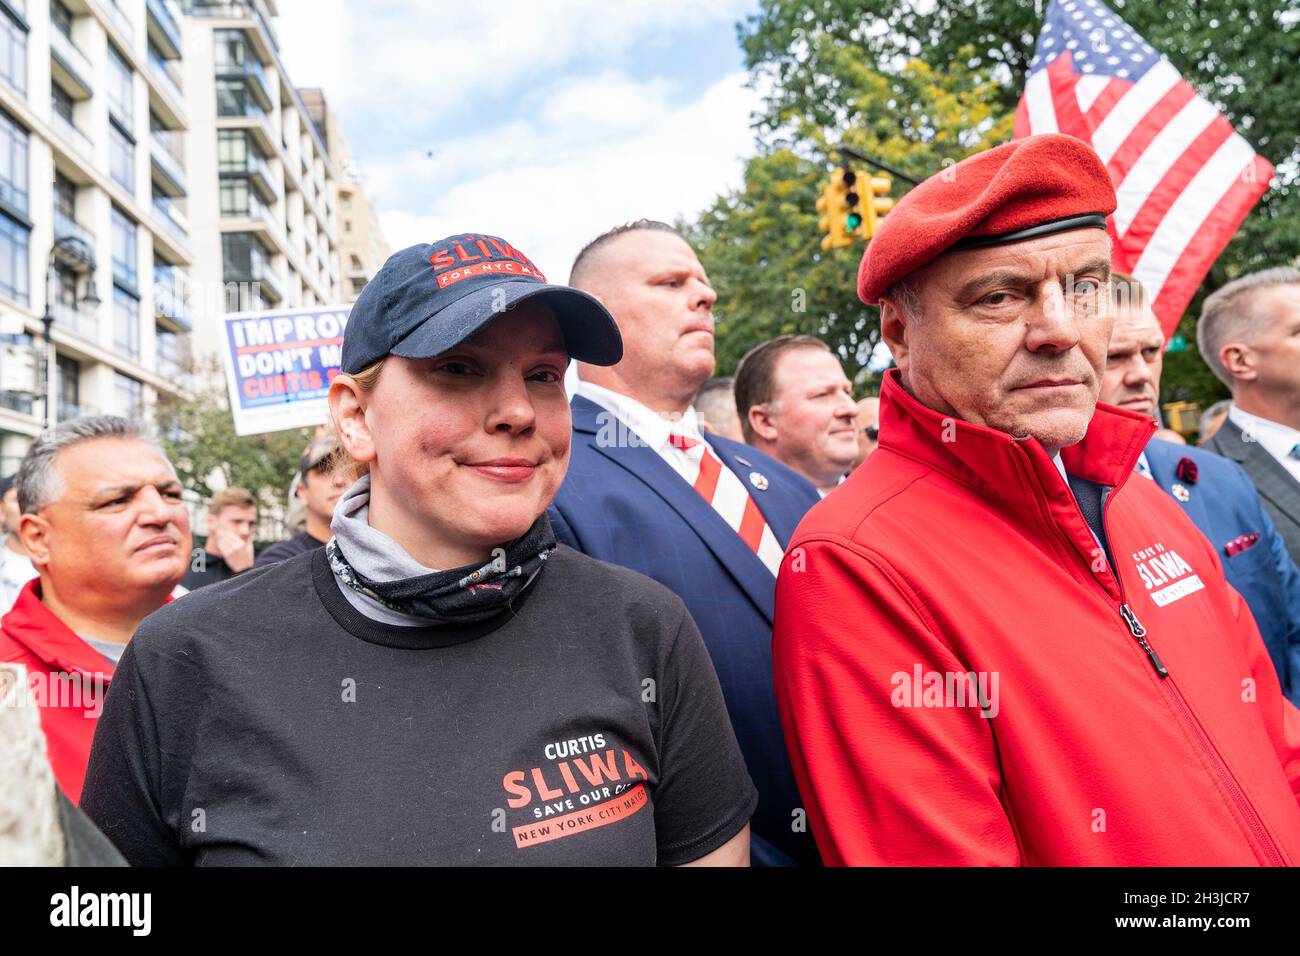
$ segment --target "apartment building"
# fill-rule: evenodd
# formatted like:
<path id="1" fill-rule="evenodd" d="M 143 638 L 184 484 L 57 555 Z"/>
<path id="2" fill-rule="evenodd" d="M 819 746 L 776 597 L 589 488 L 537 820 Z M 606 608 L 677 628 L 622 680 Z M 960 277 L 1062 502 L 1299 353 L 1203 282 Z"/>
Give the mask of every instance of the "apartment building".
<path id="1" fill-rule="evenodd" d="M 187 102 L 177 81 L 176 65 L 185 51 L 175 5 L 157 0 L 0 0 L 0 472 L 9 473 L 45 423 L 104 411 L 146 418 L 159 394 L 180 394 L 186 385 L 181 362 L 193 321 L 180 291 L 193 264 L 194 248 L 184 214 L 188 189 L 182 145 L 192 131 Z"/>
<path id="2" fill-rule="evenodd" d="M 390 255 L 391 250 L 384 238 L 373 203 L 365 189 L 337 114 L 329 107 L 323 91 L 317 88 L 303 88 L 301 94 L 311 119 L 323 136 L 335 169 L 339 217 L 338 244 L 342 273 L 342 302 L 353 303 L 361 291 Z"/>
<path id="3" fill-rule="evenodd" d="M 341 301 L 342 290 L 337 237 L 338 207 L 334 166 L 327 147 L 283 65 L 272 19 L 278 12 L 272 0 L 218 2 L 188 1 L 183 26 L 185 83 L 193 89 L 187 101 L 194 125 L 187 173 L 198 186 L 192 190 L 189 213 L 195 232 L 194 284 L 208 306 L 219 300 L 224 310 L 306 307 Z M 221 348 L 219 321 L 197 322 L 193 347 L 200 354 L 217 354 Z"/>
<path id="4" fill-rule="evenodd" d="M 306 307 L 350 301 L 388 255 L 373 212 L 355 173 L 342 130 L 320 91 L 296 90 L 280 57 L 274 0 L 0 0 L 0 475 L 12 472 L 31 441 L 47 423 L 105 411 L 148 419 L 159 396 L 188 394 L 191 359 L 204 368 L 221 352 L 221 316 L 232 310 Z"/>

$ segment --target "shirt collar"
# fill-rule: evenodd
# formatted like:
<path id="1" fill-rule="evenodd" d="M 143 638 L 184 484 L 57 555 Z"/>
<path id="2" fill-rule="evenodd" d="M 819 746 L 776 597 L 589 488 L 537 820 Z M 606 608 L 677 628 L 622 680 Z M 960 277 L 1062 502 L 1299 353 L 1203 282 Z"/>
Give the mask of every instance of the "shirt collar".
<path id="1" fill-rule="evenodd" d="M 1241 429 L 1244 435 L 1251 435 L 1275 458 L 1285 459 L 1290 456 L 1290 452 L 1300 441 L 1300 431 L 1283 424 L 1269 420 L 1245 411 L 1234 404 L 1229 409 L 1228 418 Z"/>
<path id="2" fill-rule="evenodd" d="M 679 420 L 674 422 L 627 395 L 615 392 L 604 387 L 579 379 L 575 392 L 607 410 L 613 414 L 651 448 L 657 451 L 666 445 L 670 434 L 674 432 L 702 441 L 703 437 L 699 429 L 697 413 L 693 407 L 688 407 Z"/>

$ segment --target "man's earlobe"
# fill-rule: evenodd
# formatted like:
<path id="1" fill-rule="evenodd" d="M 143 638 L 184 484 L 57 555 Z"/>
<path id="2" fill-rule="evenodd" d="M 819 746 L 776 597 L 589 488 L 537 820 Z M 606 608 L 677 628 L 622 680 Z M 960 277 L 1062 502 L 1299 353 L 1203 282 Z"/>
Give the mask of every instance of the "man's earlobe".
<path id="1" fill-rule="evenodd" d="M 48 522 L 39 515 L 25 514 L 20 517 L 17 534 L 34 565 L 43 566 L 49 563 Z"/>

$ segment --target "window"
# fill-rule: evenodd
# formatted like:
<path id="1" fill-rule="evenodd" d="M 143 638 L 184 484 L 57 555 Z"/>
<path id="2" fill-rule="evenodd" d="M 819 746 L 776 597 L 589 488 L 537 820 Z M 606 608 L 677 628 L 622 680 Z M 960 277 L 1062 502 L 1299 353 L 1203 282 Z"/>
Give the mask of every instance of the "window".
<path id="1" fill-rule="evenodd" d="M 247 179 L 223 179 L 220 184 L 220 213 L 224 216 L 250 216 L 256 214 L 260 207 L 256 199 L 252 194 Z"/>
<path id="2" fill-rule="evenodd" d="M 249 59 L 247 42 L 243 30 L 214 30 L 214 60 L 217 73 L 232 72 L 242 72 L 242 66 Z"/>
<path id="3" fill-rule="evenodd" d="M 140 419 L 143 414 L 143 385 L 140 381 L 120 373 L 114 373 L 114 387 L 118 413 L 129 419 Z"/>
<path id="4" fill-rule="evenodd" d="M 344 229 L 345 233 L 352 233 L 352 224 L 350 220 L 344 220 Z"/>
<path id="5" fill-rule="evenodd" d="M 26 305 L 29 301 L 29 229 L 6 215 L 0 214 L 0 294 L 16 302 Z"/>
<path id="6" fill-rule="evenodd" d="M 70 310 L 76 310 L 78 303 L 78 278 L 76 273 L 56 263 L 54 270 L 54 301 Z"/>
<path id="7" fill-rule="evenodd" d="M 110 43 L 108 49 L 109 73 L 108 98 L 110 107 L 127 128 L 131 127 L 134 113 L 133 74 L 130 66 Z"/>
<path id="8" fill-rule="evenodd" d="M 12 87 L 21 93 L 26 93 L 27 85 L 27 32 L 12 17 L 7 11 L 1 11 L 0 16 L 0 76 Z"/>
<path id="9" fill-rule="evenodd" d="M 350 196 L 344 195 L 341 200 L 341 206 L 344 211 L 351 211 L 352 205 L 352 201 Z"/>
<path id="10" fill-rule="evenodd" d="M 363 269 L 363 265 L 359 256 L 354 254 L 350 256 L 351 268 L 354 270 L 359 270 Z"/>
<path id="11" fill-rule="evenodd" d="M 352 281 L 352 290 L 354 295 L 358 295 L 364 288 L 367 284 L 367 280 L 364 278 L 354 278 Z"/>
<path id="12" fill-rule="evenodd" d="M 110 173 L 113 179 L 129 192 L 134 192 L 134 145 L 115 122 L 109 122 L 109 145 Z"/>
<path id="13" fill-rule="evenodd" d="M 50 0 L 50 16 L 51 24 L 70 40 L 72 37 L 72 25 L 73 15 L 69 8 L 60 0 Z"/>
<path id="14" fill-rule="evenodd" d="M 134 359 L 138 359 L 140 352 L 140 338 L 139 305 L 138 299 L 129 292 L 115 285 L 113 293 L 113 342 L 114 348 Z"/>
<path id="15" fill-rule="evenodd" d="M 219 172 L 245 172 L 247 168 L 247 158 L 249 151 L 249 146 L 246 134 L 241 130 L 218 130 L 218 148 Z"/>
<path id="16" fill-rule="evenodd" d="M 56 170 L 54 184 L 54 207 L 56 212 L 72 220 L 76 218 L 76 196 L 77 186 L 63 174 Z"/>
<path id="17" fill-rule="evenodd" d="M 61 117 L 70 125 L 75 126 L 74 115 L 74 99 L 58 83 L 51 81 L 51 104 L 52 112 Z"/>
<path id="18" fill-rule="evenodd" d="M 172 380 L 179 378 L 182 373 L 180 351 L 180 339 L 178 334 L 159 326 L 155 326 L 156 355 L 156 369 L 159 374 Z"/>
<path id="19" fill-rule="evenodd" d="M 61 422 L 82 416 L 79 396 L 80 362 L 61 354 L 56 356 L 55 382 L 57 399 L 57 417 Z"/>
<path id="20" fill-rule="evenodd" d="M 218 80 L 216 86 L 218 116 L 235 116 L 254 115 L 263 112 L 249 95 L 244 80 Z"/>
<path id="21" fill-rule="evenodd" d="M 137 288 L 137 257 L 136 224 L 114 206 L 112 212 L 112 256 L 114 281 L 133 293 Z"/>
<path id="22" fill-rule="evenodd" d="M 28 133 L 5 113 L 0 112 L 0 201 L 23 213 L 28 212 Z"/>

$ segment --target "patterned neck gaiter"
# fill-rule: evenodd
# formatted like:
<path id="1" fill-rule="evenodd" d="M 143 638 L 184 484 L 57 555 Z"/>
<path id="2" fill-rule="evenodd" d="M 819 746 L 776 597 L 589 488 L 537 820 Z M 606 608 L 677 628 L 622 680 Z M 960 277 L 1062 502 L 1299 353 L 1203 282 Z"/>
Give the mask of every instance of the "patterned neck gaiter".
<path id="1" fill-rule="evenodd" d="M 395 612 L 421 618 L 432 624 L 474 624 L 508 611 L 517 597 L 533 584 L 558 544 L 548 518 L 544 511 L 523 536 L 495 550 L 490 561 L 480 566 L 472 565 L 450 570 L 380 579 L 365 575 L 347 559 L 349 544 L 357 546 L 360 565 L 373 562 L 373 541 L 356 533 L 361 530 L 350 526 L 359 519 L 365 522 L 364 499 L 368 499 L 368 482 L 363 489 L 360 482 L 344 496 L 352 500 L 346 510 L 342 499 L 336 509 L 333 525 L 335 536 L 326 544 L 326 555 L 333 573 L 341 584 L 374 600 Z M 416 564 L 403 551 L 399 565 L 408 566 Z"/>

